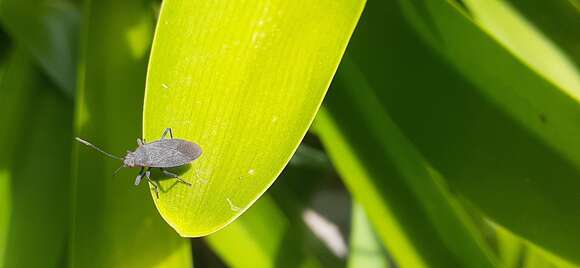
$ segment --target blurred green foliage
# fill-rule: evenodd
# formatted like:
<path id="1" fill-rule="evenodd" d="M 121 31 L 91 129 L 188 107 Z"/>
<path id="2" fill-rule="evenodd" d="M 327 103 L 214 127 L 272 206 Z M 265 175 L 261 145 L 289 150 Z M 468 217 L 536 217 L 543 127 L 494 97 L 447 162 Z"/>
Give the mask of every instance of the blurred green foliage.
<path id="1" fill-rule="evenodd" d="M 577 0 L 483 1 L 438 0 L 360 1 L 356 0 L 320 1 L 315 7 L 304 2 L 258 1 L 252 3 L 191 0 L 199 9 L 179 9 L 181 1 L 126 0 L 0 0 L 0 267 L 367 267 L 575 267 L 580 265 L 580 228 L 580 139 L 580 86 L 580 4 Z M 252 118 L 270 118 L 269 112 L 287 111 L 296 121 L 263 126 L 245 139 L 219 138 L 254 150 L 248 163 L 260 156 L 260 147 L 271 143 L 282 149 L 261 164 L 273 172 L 247 188 L 235 179 L 208 178 L 220 186 L 206 193 L 201 182 L 171 193 L 173 202 L 195 192 L 196 207 L 213 216 L 224 212 L 209 205 L 227 191 L 246 191 L 255 198 L 274 180 L 272 187 L 248 209 L 219 219 L 239 218 L 205 238 L 188 239 L 179 236 L 157 210 L 147 185 L 132 186 L 136 170 L 123 170 L 113 178 L 112 172 L 121 164 L 73 142 L 78 135 L 119 156 L 136 147 L 135 140 L 142 134 L 147 69 L 150 77 L 166 75 L 187 83 L 180 89 L 185 93 L 166 100 L 163 85 L 147 103 L 159 125 L 202 121 L 210 110 L 226 125 L 250 126 Z M 228 102 L 209 102 L 215 99 L 247 104 L 244 94 L 263 95 L 259 114 L 241 112 L 229 117 L 219 117 Z M 332 83 L 314 125 L 279 176 L 280 171 L 303 134 L 332 78 Z M 232 167 L 215 162 L 230 154 L 243 163 L 245 154 L 224 149 L 203 167 L 215 167 L 227 175 Z M 212 135 L 216 122 L 180 128 L 190 140 L 197 133 Z M 243 29 L 236 51 L 249 57 L 232 57 L 221 48 L 236 37 L 232 29 Z M 171 10 L 161 17 L 173 22 L 160 28 L 170 35 L 154 41 L 159 11 Z M 204 220 L 176 208 L 182 229 Z M 195 64 L 177 68 L 173 64 L 195 58 L 216 67 L 208 71 Z M 164 47 L 163 60 L 149 61 L 152 47 Z M 286 109 L 285 105 L 304 99 L 311 104 L 301 110 Z M 342 53 L 361 7 L 365 6 L 343 57 Z M 245 4 L 246 10 L 233 18 L 227 8 Z M 208 180 L 193 167 L 189 179 Z M 195 85 L 204 81 L 210 86 L 199 95 Z M 176 99 L 185 96 L 201 96 L 202 100 Z M 188 80 L 192 71 L 199 71 L 195 82 Z M 255 48 L 256 37 L 266 46 Z M 234 85 L 242 94 L 229 94 Z M 146 131 L 150 139 L 161 133 Z M 291 89 L 299 96 L 287 97 Z M 333 28 L 332 21 L 343 23 Z"/>

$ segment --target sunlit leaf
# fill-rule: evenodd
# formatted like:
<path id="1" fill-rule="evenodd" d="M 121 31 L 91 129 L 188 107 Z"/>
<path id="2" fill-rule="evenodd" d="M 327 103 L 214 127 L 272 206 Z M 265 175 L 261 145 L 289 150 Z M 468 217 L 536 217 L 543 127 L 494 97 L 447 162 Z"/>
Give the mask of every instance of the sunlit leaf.
<path id="1" fill-rule="evenodd" d="M 144 136 L 149 140 L 157 140 L 165 128 L 172 127 L 175 137 L 197 142 L 204 152 L 181 177 L 193 184 L 191 188 L 171 180 L 159 181 L 162 189 L 159 199 L 154 198 L 158 209 L 168 223 L 182 236 L 203 236 L 220 229 L 240 215 L 270 186 L 289 159 L 307 130 L 324 95 L 363 7 L 363 0 L 284 1 L 199 1 L 169 0 L 163 2 L 150 62 L 144 116 Z"/>

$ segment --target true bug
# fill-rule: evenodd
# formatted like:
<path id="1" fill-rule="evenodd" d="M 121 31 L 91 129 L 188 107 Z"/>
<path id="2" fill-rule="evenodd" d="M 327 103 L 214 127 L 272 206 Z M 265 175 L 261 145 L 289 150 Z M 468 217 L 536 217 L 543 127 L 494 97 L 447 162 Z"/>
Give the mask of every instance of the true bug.
<path id="1" fill-rule="evenodd" d="M 178 175 L 165 170 L 165 168 L 176 167 L 184 165 L 189 163 L 200 157 L 202 151 L 199 145 L 182 139 L 174 139 L 171 128 L 167 128 L 163 133 L 161 139 L 146 144 L 145 140 L 137 139 L 138 148 L 132 152 L 127 150 L 127 155 L 123 158 L 113 155 L 76 136 L 76 140 L 114 159 L 123 161 L 123 165 L 117 169 L 116 174 L 122 167 L 140 167 L 141 169 L 135 180 L 134 185 L 136 186 L 140 184 L 142 178 L 144 177 L 153 185 L 157 198 L 159 198 L 159 187 L 157 183 L 150 179 L 150 170 L 153 168 L 158 168 L 166 175 L 170 176 L 191 187 L 191 184 L 178 177 Z M 168 133 L 170 135 L 170 139 L 165 138 Z"/>

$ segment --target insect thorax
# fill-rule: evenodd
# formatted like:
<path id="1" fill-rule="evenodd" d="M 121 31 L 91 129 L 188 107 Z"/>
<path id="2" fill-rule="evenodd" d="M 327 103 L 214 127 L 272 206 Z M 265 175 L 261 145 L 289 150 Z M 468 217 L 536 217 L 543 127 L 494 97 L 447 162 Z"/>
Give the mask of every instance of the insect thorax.
<path id="1" fill-rule="evenodd" d="M 130 167 L 134 167 L 135 165 L 135 153 L 133 152 L 128 151 L 126 157 L 125 155 L 124 162 L 123 160 L 125 166 Z"/>
<path id="2" fill-rule="evenodd" d="M 133 167 L 148 167 L 150 164 L 150 160 L 146 149 L 145 146 L 140 146 L 133 152 L 128 151 L 124 161 L 126 166 Z"/>

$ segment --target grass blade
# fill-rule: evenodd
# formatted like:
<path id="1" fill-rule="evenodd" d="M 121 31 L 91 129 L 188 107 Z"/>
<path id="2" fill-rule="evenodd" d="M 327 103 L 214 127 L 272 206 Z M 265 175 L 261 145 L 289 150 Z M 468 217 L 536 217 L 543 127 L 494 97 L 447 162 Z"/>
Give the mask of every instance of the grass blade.
<path id="1" fill-rule="evenodd" d="M 144 136 L 149 140 L 158 139 L 164 129 L 171 126 L 176 137 L 196 142 L 204 149 L 203 155 L 181 176 L 194 185 L 190 188 L 181 184 L 162 192 L 160 198 L 155 200 L 158 209 L 168 223 L 182 236 L 196 237 L 209 234 L 223 227 L 241 214 L 269 187 L 287 162 L 306 132 L 324 95 L 364 4 L 363 0 L 317 1 L 253 1 L 249 2 L 168 0 L 163 3 L 150 62 L 144 113 Z M 164 189 L 171 188 L 175 181 L 167 180 L 159 182 Z"/>

